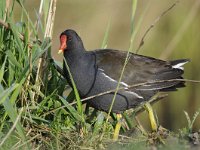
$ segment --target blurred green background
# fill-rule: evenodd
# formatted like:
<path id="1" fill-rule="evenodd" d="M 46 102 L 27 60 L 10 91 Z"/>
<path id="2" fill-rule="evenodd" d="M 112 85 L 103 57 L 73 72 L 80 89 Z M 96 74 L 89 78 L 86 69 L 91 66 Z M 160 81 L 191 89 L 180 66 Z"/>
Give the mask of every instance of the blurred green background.
<path id="1" fill-rule="evenodd" d="M 110 26 L 107 49 L 108 48 L 123 50 L 128 50 L 130 43 L 131 14 L 132 0 L 76 0 L 59 0 L 57 3 L 56 18 L 54 28 L 52 48 L 52 54 L 55 59 L 62 62 L 62 57 L 57 54 L 59 43 L 59 36 L 62 31 L 70 28 L 76 30 L 81 37 L 87 50 L 91 50 L 100 48 L 103 40 L 104 34 L 110 21 Z M 191 62 L 185 65 L 185 72 L 184 77 L 188 79 L 200 80 L 200 67 L 199 63 L 200 55 L 200 0 L 181 0 L 178 4 L 163 17 L 159 21 L 146 37 L 144 46 L 140 49 L 139 54 L 150 56 L 157 58 L 161 58 L 166 60 L 184 58 L 190 58 Z M 200 107 L 200 84 L 190 83 L 188 81 L 186 88 L 181 89 L 177 92 L 173 92 L 169 94 L 169 97 L 162 100 L 152 106 L 157 113 L 160 124 L 165 127 L 174 131 L 188 125 L 183 111 L 187 111 L 191 117 Z M 136 26 L 142 16 L 142 21 L 134 42 L 133 52 L 135 52 L 144 33 L 160 14 L 172 5 L 176 1 L 172 0 L 159 1 L 161 0 L 139 0 L 136 13 L 135 24 Z M 25 0 L 25 6 L 33 20 L 36 19 L 36 13 L 39 7 L 39 1 Z M 142 123 L 146 128 L 149 125 L 147 115 L 145 112 L 139 115 Z M 15 8 L 15 21 L 18 22 L 21 11 L 19 6 Z M 195 124 L 196 129 L 200 129 L 200 118 L 198 118 Z"/>

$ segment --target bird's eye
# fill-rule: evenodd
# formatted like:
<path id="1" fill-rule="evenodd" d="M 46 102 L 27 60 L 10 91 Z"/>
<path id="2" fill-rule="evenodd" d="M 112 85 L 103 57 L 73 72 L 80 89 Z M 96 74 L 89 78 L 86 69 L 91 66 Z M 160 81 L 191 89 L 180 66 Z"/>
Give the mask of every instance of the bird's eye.
<path id="1" fill-rule="evenodd" d="M 70 41 L 72 41 L 72 37 L 70 36 L 69 35 L 67 39 L 68 43 Z"/>

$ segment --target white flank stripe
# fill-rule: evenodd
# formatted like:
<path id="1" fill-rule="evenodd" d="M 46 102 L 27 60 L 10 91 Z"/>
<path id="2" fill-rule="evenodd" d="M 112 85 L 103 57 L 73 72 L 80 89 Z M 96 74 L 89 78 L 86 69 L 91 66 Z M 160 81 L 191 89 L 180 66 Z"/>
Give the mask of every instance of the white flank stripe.
<path id="1" fill-rule="evenodd" d="M 158 90 L 163 89 L 161 88 L 154 88 L 146 89 L 142 88 L 144 89 L 138 89 L 144 91 L 145 91 Z"/>
<path id="2" fill-rule="evenodd" d="M 103 75 L 110 80 L 114 82 L 118 82 L 107 75 L 103 72 L 102 73 Z"/>
<path id="3" fill-rule="evenodd" d="M 111 81 L 113 81 L 113 82 L 117 83 L 117 81 L 107 75 L 103 72 L 102 73 L 103 75 Z M 126 87 L 128 87 L 128 86 L 129 85 L 124 82 L 120 82 L 120 84 Z M 102 72 L 102 69 L 98 69 L 101 70 Z M 128 88 L 124 88 L 126 89 Z"/>
<path id="4" fill-rule="evenodd" d="M 103 69 L 98 68 L 105 77 L 109 79 L 109 80 L 114 82 L 117 83 L 117 81 L 105 74 Z M 135 96 L 141 99 L 143 99 L 143 97 L 134 92 L 130 91 L 124 91 Z M 120 82 L 120 84 L 126 87 L 129 87 L 127 86 L 129 85 L 124 82 Z M 129 88 L 124 88 L 127 89 Z"/>
<path id="5" fill-rule="evenodd" d="M 130 91 L 126 91 L 126 92 L 135 96 L 139 98 L 143 99 L 143 97 L 134 92 Z"/>
<path id="6" fill-rule="evenodd" d="M 120 82 L 121 84 L 127 87 L 129 87 L 127 86 L 129 85 L 124 82 Z"/>
<path id="7" fill-rule="evenodd" d="M 101 71 L 104 72 L 104 70 L 99 68 L 97 69 Z"/>

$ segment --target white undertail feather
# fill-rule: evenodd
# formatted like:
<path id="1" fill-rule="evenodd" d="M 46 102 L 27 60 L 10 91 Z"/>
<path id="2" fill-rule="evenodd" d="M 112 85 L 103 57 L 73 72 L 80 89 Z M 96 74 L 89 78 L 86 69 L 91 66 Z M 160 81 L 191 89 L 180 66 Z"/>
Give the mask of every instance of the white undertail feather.
<path id="1" fill-rule="evenodd" d="M 143 97 L 134 92 L 127 90 L 129 88 L 125 88 L 126 92 L 135 96 L 139 98 L 143 99 Z M 117 81 L 105 74 L 103 69 L 98 69 L 103 72 L 102 73 L 102 74 L 111 81 L 117 83 Z M 128 84 L 124 82 L 120 82 L 120 84 L 126 87 L 128 87 Z"/>
<path id="2" fill-rule="evenodd" d="M 179 63 L 175 65 L 172 66 L 172 68 L 184 70 L 184 69 L 183 65 L 187 63 L 188 61 L 180 63 Z"/>

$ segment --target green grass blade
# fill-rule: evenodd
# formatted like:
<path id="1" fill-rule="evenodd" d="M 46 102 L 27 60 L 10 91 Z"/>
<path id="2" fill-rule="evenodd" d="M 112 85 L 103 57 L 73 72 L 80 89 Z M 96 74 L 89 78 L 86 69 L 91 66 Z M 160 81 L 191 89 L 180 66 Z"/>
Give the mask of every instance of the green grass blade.
<path id="1" fill-rule="evenodd" d="M 18 84 L 15 84 L 11 86 L 5 90 L 2 90 L 0 96 L 0 104 L 4 103 L 5 101 L 11 93 L 12 92 L 18 87 Z M 2 86 L 1 84 L 0 86 Z"/>
<path id="2" fill-rule="evenodd" d="M 84 119 L 83 114 L 82 103 L 77 89 L 74 81 L 72 75 L 70 71 L 70 69 L 65 59 L 64 57 L 64 59 L 65 65 L 69 74 L 70 78 L 73 88 L 75 95 L 75 97 L 77 101 L 77 109 L 79 113 L 82 117 L 83 121 Z"/>
<path id="3" fill-rule="evenodd" d="M 114 95 L 110 106 L 106 120 L 106 123 L 103 129 L 103 132 L 100 139 L 102 140 L 105 130 L 107 122 L 108 122 L 109 116 L 112 110 L 112 108 L 114 104 L 117 94 L 118 90 L 119 89 L 121 80 L 122 80 L 123 74 L 125 70 L 126 65 L 128 62 L 129 58 L 129 54 L 131 49 L 129 49 L 127 53 L 126 58 L 124 62 L 124 64 L 120 75 L 116 89 L 114 93 Z M 132 20 L 132 25 L 134 20 L 134 19 L 137 6 L 137 0 L 133 0 L 132 11 L 133 9 L 132 14 L 132 18 L 131 16 Z M 133 34 L 133 32 L 130 33 Z"/>
<path id="4" fill-rule="evenodd" d="M 103 41 L 101 47 L 102 48 L 104 49 L 107 48 L 107 44 L 109 32 L 110 30 L 111 22 L 110 20 L 107 26 L 106 31 L 104 35 Z"/>
<path id="5" fill-rule="evenodd" d="M 99 134 L 99 132 L 102 128 L 103 123 L 104 119 L 104 116 L 102 111 L 97 117 L 97 120 L 95 124 L 94 123 L 93 135 L 95 135 Z"/>
<path id="6" fill-rule="evenodd" d="M 6 57 L 3 64 L 2 65 L 0 71 L 0 84 L 2 82 L 4 74 L 5 69 L 5 65 L 7 58 L 8 57 Z"/>
<path id="7" fill-rule="evenodd" d="M 11 19 L 11 18 L 8 19 L 10 27 L 14 36 L 14 41 L 17 47 L 16 49 L 18 53 L 19 51 L 20 56 L 24 56 L 25 57 L 23 50 L 23 43 L 20 38 L 18 32 L 17 28 Z"/>
<path id="8" fill-rule="evenodd" d="M 3 105 L 5 109 L 6 112 L 10 118 L 13 123 L 14 123 L 16 118 L 17 118 L 18 115 L 16 110 L 14 109 L 13 105 L 10 101 L 8 96 L 7 96 L 5 101 L 3 101 Z M 26 141 L 26 137 L 22 126 L 20 122 L 18 122 L 16 126 L 16 128 L 20 137 L 21 137 L 21 139 L 23 142 Z M 0 84 L 0 92 L 2 93 L 4 90 L 3 86 Z"/>
<path id="9" fill-rule="evenodd" d="M 73 89 L 68 95 L 66 99 L 67 102 L 69 103 L 73 102 L 74 99 L 75 101 L 75 95 Z"/>
<path id="10" fill-rule="evenodd" d="M 21 7 L 23 12 L 28 20 L 29 23 L 32 29 L 35 36 L 37 36 L 37 32 L 35 28 L 34 24 L 31 20 L 29 16 L 29 14 L 26 10 L 24 6 L 24 5 L 21 0 L 18 0 L 18 4 L 19 3 Z"/>
<path id="11" fill-rule="evenodd" d="M 188 124 L 188 128 L 190 131 L 191 121 L 191 120 L 188 113 L 185 111 L 184 112 L 184 113 L 186 117 Z"/>
<path id="12" fill-rule="evenodd" d="M 59 96 L 59 97 L 63 103 L 72 115 L 77 121 L 83 122 L 85 120 L 83 120 L 81 115 L 74 109 L 75 108 L 70 105 L 69 104 L 66 100 L 67 99 L 62 98 L 64 97 Z"/>
<path id="13" fill-rule="evenodd" d="M 137 7 L 137 0 L 132 0 L 132 8 L 131 21 L 131 35 L 133 33 L 134 29 L 134 20 Z"/>
<path id="14" fill-rule="evenodd" d="M 122 79 L 125 68 L 127 63 L 128 63 L 129 55 L 131 49 L 129 47 L 129 50 L 128 50 L 126 58 L 121 72 L 120 77 L 118 81 L 118 82 L 115 93 L 114 94 L 112 102 L 109 110 L 108 115 L 110 115 L 112 109 L 116 96 L 118 90 L 120 85 L 120 83 Z M 134 21 L 133 23 L 134 20 L 134 18 L 137 6 L 137 0 L 133 0 L 132 11 L 133 9 L 132 14 L 131 20 L 132 18 L 131 22 L 133 22 L 131 23 L 133 27 Z M 108 117 L 107 116 L 106 123 L 108 121 Z M 133 31 L 131 31 L 131 36 L 133 33 Z M 132 40 L 131 43 L 132 45 Z"/>
<path id="15" fill-rule="evenodd" d="M 135 39 L 136 35 L 138 32 L 141 26 L 141 24 L 144 19 L 144 17 L 149 7 L 149 4 L 151 3 L 148 3 L 145 8 L 145 9 L 141 15 L 140 16 L 139 20 L 137 21 L 137 25 L 136 25 L 134 30 L 132 31 L 131 36 L 131 41 L 130 48 L 129 46 L 130 51 L 133 51 L 133 42 Z M 138 51 L 135 52 L 138 53 Z M 132 26 L 134 26 L 133 24 Z"/>
<path id="16" fill-rule="evenodd" d="M 191 127 L 190 125 L 191 131 L 196 120 L 200 113 L 200 109 L 199 107 L 198 112 L 197 110 L 193 116 L 191 123 Z"/>
<path id="17" fill-rule="evenodd" d="M 132 0 L 132 7 L 131 22 L 131 35 L 130 44 L 129 51 L 131 51 L 133 47 L 133 43 L 135 34 L 136 34 L 136 30 L 134 30 L 135 22 L 135 15 L 137 7 L 137 0 Z"/>
<path id="18" fill-rule="evenodd" d="M 8 51 L 7 49 L 6 54 L 8 57 L 10 62 L 15 66 L 21 69 L 22 69 L 22 67 L 20 63 L 18 62 L 20 61 L 17 61 L 15 56 L 9 49 Z"/>
<path id="19" fill-rule="evenodd" d="M 22 84 L 24 83 L 25 79 L 25 77 L 23 81 L 22 79 L 21 82 L 17 84 L 17 86 L 10 97 L 10 101 L 13 105 L 15 103 L 22 88 Z"/>
<path id="20" fill-rule="evenodd" d="M 48 43 L 46 47 L 42 50 L 37 52 L 37 53 L 33 55 L 32 60 L 32 64 L 33 64 L 37 61 L 40 56 L 42 56 L 43 53 L 46 52 L 51 45 L 51 43 Z M 26 64 L 26 67 L 25 65 L 24 69 L 19 76 L 18 82 L 19 82 L 24 78 L 26 77 L 29 71 L 30 65 L 31 64 Z"/>

